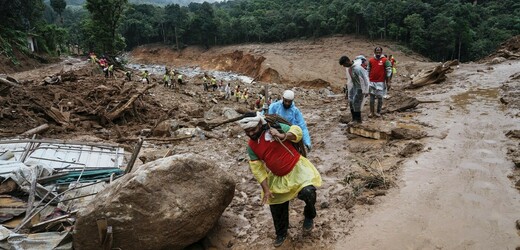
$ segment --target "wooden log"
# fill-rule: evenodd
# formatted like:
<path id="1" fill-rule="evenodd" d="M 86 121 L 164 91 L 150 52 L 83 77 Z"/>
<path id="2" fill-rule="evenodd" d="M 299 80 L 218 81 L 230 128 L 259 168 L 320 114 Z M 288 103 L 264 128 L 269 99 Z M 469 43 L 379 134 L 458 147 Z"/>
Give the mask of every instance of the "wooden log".
<path id="1" fill-rule="evenodd" d="M 182 140 L 194 137 L 192 135 L 188 135 L 186 136 L 170 138 L 158 138 L 152 137 L 148 138 L 144 138 L 145 141 L 150 141 L 165 142 L 169 142 Z M 120 138 L 115 140 L 119 143 L 126 142 L 137 141 L 140 139 L 138 138 Z"/>
<path id="2" fill-rule="evenodd" d="M 46 124 L 41 125 L 32 129 L 26 131 L 21 134 L 23 136 L 30 136 L 34 134 L 38 134 L 47 130 L 48 128 L 49 130 L 49 126 L 46 122 Z"/>
<path id="3" fill-rule="evenodd" d="M 240 120 L 244 118 L 244 116 L 237 116 L 239 117 L 232 118 L 221 122 L 213 123 L 207 123 L 203 121 L 196 124 L 200 127 L 203 129 L 208 131 L 225 124 L 233 122 Z"/>
<path id="4" fill-rule="evenodd" d="M 157 84 L 153 84 L 147 86 L 143 89 L 139 91 L 135 94 L 123 105 L 112 111 L 106 115 L 105 114 L 105 118 L 109 121 L 112 121 L 122 115 L 122 113 L 128 109 L 132 108 L 133 103 L 143 94 L 148 90 L 156 86 L 157 86 Z"/>
<path id="5" fill-rule="evenodd" d="M 427 85 L 434 84 L 438 84 L 446 80 L 446 74 L 452 71 L 451 66 L 458 65 L 457 59 L 452 61 L 448 61 L 440 65 L 436 66 L 432 69 L 419 73 L 419 75 L 415 77 L 409 85 L 404 87 L 406 89 L 414 89 L 422 87 Z"/>
<path id="6" fill-rule="evenodd" d="M 127 166 L 126 165 L 125 174 L 130 173 L 132 169 L 134 164 L 135 164 L 135 160 L 136 160 L 141 148 L 144 141 L 143 138 L 139 138 L 138 141 L 138 142 L 135 147 L 130 160 Z"/>
<path id="7" fill-rule="evenodd" d="M 12 87 L 21 87 L 21 85 L 15 82 L 2 77 L 0 77 L 0 83 L 2 83 L 8 85 Z"/>

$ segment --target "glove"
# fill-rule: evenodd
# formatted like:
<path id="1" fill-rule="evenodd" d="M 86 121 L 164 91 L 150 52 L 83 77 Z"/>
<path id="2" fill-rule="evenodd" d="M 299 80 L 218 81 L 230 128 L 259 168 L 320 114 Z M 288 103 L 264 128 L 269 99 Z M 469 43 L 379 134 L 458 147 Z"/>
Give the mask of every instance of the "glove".
<path id="1" fill-rule="evenodd" d="M 310 153 L 312 148 L 312 146 L 310 145 L 305 145 L 307 153 Z"/>

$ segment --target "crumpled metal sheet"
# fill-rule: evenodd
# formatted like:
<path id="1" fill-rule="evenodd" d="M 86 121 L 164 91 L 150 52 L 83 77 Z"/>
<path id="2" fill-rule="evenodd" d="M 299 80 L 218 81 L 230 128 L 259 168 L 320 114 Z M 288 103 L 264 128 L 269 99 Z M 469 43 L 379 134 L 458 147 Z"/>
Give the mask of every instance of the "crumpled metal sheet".
<path id="1" fill-rule="evenodd" d="M 31 234 L 17 234 L 2 226 L 0 226 L 0 249 L 21 250 L 46 250 L 53 249 L 68 250 L 68 249 L 72 250 L 72 238 L 69 231 L 57 232 L 50 232 Z"/>

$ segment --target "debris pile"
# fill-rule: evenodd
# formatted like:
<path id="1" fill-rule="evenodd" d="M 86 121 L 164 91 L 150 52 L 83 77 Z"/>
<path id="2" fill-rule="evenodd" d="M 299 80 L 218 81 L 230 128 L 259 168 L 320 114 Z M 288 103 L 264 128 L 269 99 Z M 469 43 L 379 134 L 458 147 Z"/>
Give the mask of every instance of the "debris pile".
<path id="1" fill-rule="evenodd" d="M 0 142 L 0 208 L 2 212 L 0 230 L 2 236 L 0 240 L 0 247 L 4 249 L 22 249 L 15 246 L 24 246 L 23 249 L 53 249 L 57 247 L 61 249 L 72 249 L 71 233 L 75 222 L 76 213 L 83 207 L 85 203 L 111 182 L 123 174 L 122 166 L 124 150 L 113 145 L 78 142 L 63 143 L 59 141 L 49 140 L 5 140 Z"/>
<path id="2" fill-rule="evenodd" d="M 51 128 L 49 134 L 95 129 L 104 126 L 108 127 L 115 125 L 129 126 L 153 121 L 160 116 L 161 106 L 153 97 L 147 94 L 149 89 L 157 85 L 141 85 L 131 82 L 126 82 L 121 79 L 108 79 L 100 77 L 89 77 L 88 70 L 80 70 L 75 72 L 64 72 L 60 74 L 45 78 L 39 83 L 30 83 L 22 86 L 10 84 L 0 84 L 0 89 L 8 85 L 10 89 L 8 94 L 0 97 L 0 127 L 4 128 L 0 133 L 4 135 L 16 135 L 43 124 L 50 124 Z"/>

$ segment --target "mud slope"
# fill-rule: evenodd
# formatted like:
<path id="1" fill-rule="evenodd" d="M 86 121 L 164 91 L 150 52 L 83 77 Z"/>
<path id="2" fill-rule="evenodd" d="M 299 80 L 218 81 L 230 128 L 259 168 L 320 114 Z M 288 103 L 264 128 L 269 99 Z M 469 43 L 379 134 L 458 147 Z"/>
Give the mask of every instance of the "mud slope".
<path id="1" fill-rule="evenodd" d="M 264 44 L 253 44 L 219 47 L 213 47 L 208 50 L 190 47 L 179 52 L 172 51 L 171 47 L 151 45 L 142 46 L 135 49 L 130 53 L 132 60 L 139 63 L 157 63 L 176 66 L 185 65 L 199 66 L 204 69 L 211 69 L 226 70 L 243 73 L 255 78 L 259 81 L 292 85 L 318 87 L 331 86 L 338 91 L 344 84 L 344 71 L 340 70 L 338 60 L 343 54 L 353 58 L 360 54 L 368 56 L 372 55 L 375 46 L 383 46 L 385 55 L 393 54 L 400 63 L 401 74 L 408 75 L 413 74 L 412 68 L 416 68 L 419 63 L 427 60 L 414 54 L 405 54 L 398 45 L 391 43 L 377 43 L 348 36 L 324 38 L 313 40 L 305 40 L 282 43 Z"/>

